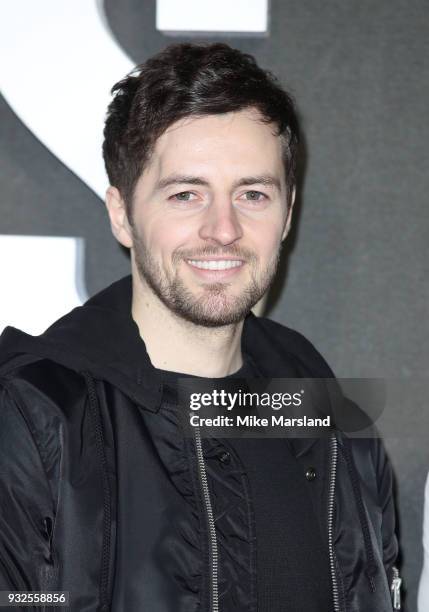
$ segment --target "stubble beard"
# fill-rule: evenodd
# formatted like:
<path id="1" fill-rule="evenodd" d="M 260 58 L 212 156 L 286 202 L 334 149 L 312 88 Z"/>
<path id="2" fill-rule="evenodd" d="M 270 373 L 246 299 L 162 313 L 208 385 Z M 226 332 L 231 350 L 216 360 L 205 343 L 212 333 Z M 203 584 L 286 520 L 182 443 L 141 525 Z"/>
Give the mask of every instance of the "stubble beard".
<path id="1" fill-rule="evenodd" d="M 271 284 L 276 272 L 280 255 L 280 247 L 264 270 L 260 270 L 257 256 L 249 251 L 238 248 L 216 249 L 211 246 L 194 253 L 177 252 L 173 256 L 173 264 L 178 265 L 181 260 L 196 259 L 200 256 L 218 255 L 241 256 L 251 268 L 251 278 L 247 285 L 238 296 L 228 294 L 229 282 L 204 283 L 201 288 L 201 295 L 197 296 L 185 286 L 177 271 L 175 275 L 170 278 L 164 273 L 147 248 L 143 240 L 133 227 L 134 258 L 137 270 L 141 280 L 146 283 L 163 304 L 178 316 L 195 325 L 207 327 L 219 327 L 238 323 L 246 317 L 252 308 L 263 296 Z"/>

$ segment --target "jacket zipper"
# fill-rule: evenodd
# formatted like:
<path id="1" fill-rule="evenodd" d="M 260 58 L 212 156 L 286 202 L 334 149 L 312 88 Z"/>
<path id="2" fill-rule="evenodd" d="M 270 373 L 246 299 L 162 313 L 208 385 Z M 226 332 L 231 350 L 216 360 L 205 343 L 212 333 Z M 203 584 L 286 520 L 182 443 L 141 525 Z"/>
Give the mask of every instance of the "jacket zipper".
<path id="1" fill-rule="evenodd" d="M 218 576 L 218 553 L 215 524 L 213 514 L 204 460 L 200 431 L 199 427 L 195 426 L 195 443 L 199 476 L 207 519 L 209 536 L 210 572 L 211 596 L 211 605 L 210 612 L 219 612 Z"/>
<path id="2" fill-rule="evenodd" d="M 393 576 L 391 586 L 391 593 L 393 610 L 401 610 L 401 593 L 400 591 L 402 580 L 399 575 L 399 570 L 395 567 L 392 568 Z"/>
<path id="3" fill-rule="evenodd" d="M 334 608 L 334 612 L 340 612 L 340 607 L 338 585 L 337 576 L 335 566 L 335 557 L 333 539 L 333 529 L 334 507 L 336 480 L 338 452 L 338 446 L 336 436 L 334 434 L 330 441 L 331 454 L 330 475 L 328 498 L 328 542 L 330 565 L 332 585 L 332 589 Z"/>
<path id="4" fill-rule="evenodd" d="M 108 472 L 104 438 L 99 403 L 94 380 L 89 372 L 83 371 L 82 373 L 85 379 L 88 391 L 90 414 L 98 452 L 101 470 L 101 474 L 103 493 L 103 533 L 101 563 L 101 571 L 99 591 L 100 593 L 100 605 L 99 610 L 105 612 L 110 611 L 109 578 L 109 569 L 111 549 L 111 526 L 112 522 L 111 515 L 111 494 Z"/>

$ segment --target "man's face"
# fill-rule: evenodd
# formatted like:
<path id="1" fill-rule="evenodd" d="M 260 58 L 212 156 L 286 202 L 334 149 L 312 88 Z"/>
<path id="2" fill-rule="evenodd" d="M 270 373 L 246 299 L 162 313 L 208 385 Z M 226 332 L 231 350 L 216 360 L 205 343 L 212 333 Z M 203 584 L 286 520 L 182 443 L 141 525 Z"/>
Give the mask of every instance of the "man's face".
<path id="1" fill-rule="evenodd" d="M 128 231 L 132 255 L 133 274 L 138 274 L 144 292 L 151 291 L 174 313 L 195 324 L 212 327 L 225 325 L 241 321 L 264 294 L 271 283 L 277 266 L 281 242 L 288 230 L 290 219 L 287 208 L 285 179 L 280 139 L 273 134 L 273 126 L 259 122 L 256 111 L 246 110 L 240 112 L 186 119 L 173 124 L 156 142 L 153 153 L 138 182 L 134 194 L 132 225 Z"/>

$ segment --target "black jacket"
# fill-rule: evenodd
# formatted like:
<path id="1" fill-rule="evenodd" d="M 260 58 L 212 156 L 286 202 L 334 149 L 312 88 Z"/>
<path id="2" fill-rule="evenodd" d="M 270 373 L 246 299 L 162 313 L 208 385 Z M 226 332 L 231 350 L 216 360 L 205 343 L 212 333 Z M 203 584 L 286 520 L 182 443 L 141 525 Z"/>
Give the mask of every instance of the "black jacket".
<path id="1" fill-rule="evenodd" d="M 143 546 L 141 561 L 148 579 L 132 588 L 140 589 L 142 612 L 257 611 L 252 506 L 246 476 L 237 456 L 227 463 L 222 460 L 227 442 L 214 439 L 194 440 L 182 436 L 175 411 L 168 409 L 164 388 L 148 356 L 131 315 L 131 279 L 127 276 L 59 320 L 40 336 L 33 337 L 8 327 L 0 339 L 0 590 L 69 590 L 72 611 L 119 610 L 112 605 L 121 503 L 118 497 L 118 462 L 120 458 L 115 424 L 119 422 L 132 433 L 144 457 L 143 479 L 135 485 L 147 488 L 147 499 L 138 529 Z M 340 434 L 330 439 L 295 439 L 290 442 L 304 472 L 311 464 L 321 476 L 314 500 L 329 551 L 335 610 L 343 612 L 386 612 L 392 609 L 390 590 L 397 555 L 391 469 L 379 439 L 351 440 Z M 265 377 L 332 377 L 332 372 L 311 344 L 302 335 L 266 319 L 249 315 L 245 321 L 242 345 Z"/>

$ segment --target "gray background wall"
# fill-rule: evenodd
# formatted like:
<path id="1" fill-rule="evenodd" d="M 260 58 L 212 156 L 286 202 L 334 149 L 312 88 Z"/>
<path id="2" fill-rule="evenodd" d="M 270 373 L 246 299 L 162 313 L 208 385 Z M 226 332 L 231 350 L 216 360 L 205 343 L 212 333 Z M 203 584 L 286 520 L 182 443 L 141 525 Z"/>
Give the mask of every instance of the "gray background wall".
<path id="1" fill-rule="evenodd" d="M 428 2 L 391 0 L 338 0 L 312 1 L 271 0 L 271 32 L 267 38 L 214 36 L 256 56 L 261 65 L 272 70 L 297 98 L 306 137 L 305 172 L 294 225 L 277 285 L 271 296 L 269 316 L 302 332 L 314 342 L 340 377 L 365 376 L 399 378 L 406 383 L 428 375 L 429 356 L 428 309 L 428 262 L 429 224 L 428 199 Z M 86 286 L 90 295 L 128 271 L 128 260 L 111 237 L 103 207 L 98 198 L 48 152 L 19 121 L 4 101 L 0 101 L 1 204 L 0 233 L 79 236 L 86 240 Z M 390 408 L 389 418 L 397 430 L 409 430 L 410 421 L 418 425 L 419 432 L 385 439 L 396 472 L 403 559 L 403 572 L 408 592 L 408 610 L 415 610 L 417 584 L 422 558 L 420 541 L 424 482 L 429 465 L 429 416 L 424 391 L 412 393 L 408 401 Z M 107 0 L 106 10 L 111 28 L 121 45 L 137 63 L 178 38 L 166 37 L 155 30 L 155 1 Z"/>

